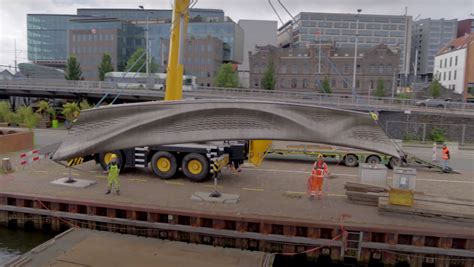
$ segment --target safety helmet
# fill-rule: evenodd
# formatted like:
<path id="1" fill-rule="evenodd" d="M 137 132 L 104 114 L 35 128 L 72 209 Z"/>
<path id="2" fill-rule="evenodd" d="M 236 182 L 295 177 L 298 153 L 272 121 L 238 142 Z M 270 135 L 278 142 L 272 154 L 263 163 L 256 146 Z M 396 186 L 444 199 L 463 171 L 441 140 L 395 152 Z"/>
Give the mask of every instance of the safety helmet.
<path id="1" fill-rule="evenodd" d="M 117 155 L 116 154 L 112 154 L 110 157 L 111 160 L 113 160 L 117 159 Z"/>

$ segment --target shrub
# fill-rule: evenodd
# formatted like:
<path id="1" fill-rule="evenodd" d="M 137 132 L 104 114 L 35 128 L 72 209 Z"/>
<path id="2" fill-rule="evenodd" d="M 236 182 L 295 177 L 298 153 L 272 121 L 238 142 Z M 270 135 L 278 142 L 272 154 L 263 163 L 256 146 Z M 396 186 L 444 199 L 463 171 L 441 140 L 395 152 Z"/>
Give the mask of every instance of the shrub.
<path id="1" fill-rule="evenodd" d="M 436 128 L 432 130 L 429 136 L 429 138 L 433 141 L 438 143 L 442 143 L 446 140 L 444 132 L 440 129 Z"/>
<path id="2" fill-rule="evenodd" d="M 0 121 L 6 121 L 6 117 L 7 117 L 10 112 L 11 114 L 11 107 L 9 103 L 9 102 L 4 101 L 0 101 Z"/>

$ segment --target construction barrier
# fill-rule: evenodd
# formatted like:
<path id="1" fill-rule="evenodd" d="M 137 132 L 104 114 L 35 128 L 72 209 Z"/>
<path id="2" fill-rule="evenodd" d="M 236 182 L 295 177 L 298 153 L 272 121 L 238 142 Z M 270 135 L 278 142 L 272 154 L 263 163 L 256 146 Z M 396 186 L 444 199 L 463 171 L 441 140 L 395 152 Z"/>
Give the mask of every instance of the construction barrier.
<path id="1" fill-rule="evenodd" d="M 24 167 L 42 159 L 46 156 L 42 155 L 39 155 L 39 150 L 33 150 L 28 152 L 22 153 L 20 155 L 20 164 L 23 168 Z"/>

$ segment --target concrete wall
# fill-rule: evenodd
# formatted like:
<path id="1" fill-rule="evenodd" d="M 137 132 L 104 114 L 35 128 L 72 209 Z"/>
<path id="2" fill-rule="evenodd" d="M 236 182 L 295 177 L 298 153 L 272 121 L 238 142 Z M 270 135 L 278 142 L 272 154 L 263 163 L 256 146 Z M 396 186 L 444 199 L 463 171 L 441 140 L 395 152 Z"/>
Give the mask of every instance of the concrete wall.
<path id="1" fill-rule="evenodd" d="M 447 141 L 463 143 L 474 143 L 474 118 L 454 116 L 448 114 L 442 115 L 406 114 L 399 112 L 381 112 L 379 117 L 381 126 L 385 129 L 390 138 L 401 139 L 409 139 L 430 142 L 431 140 L 429 137 L 433 130 L 438 129 L 442 131 L 447 140 Z"/>

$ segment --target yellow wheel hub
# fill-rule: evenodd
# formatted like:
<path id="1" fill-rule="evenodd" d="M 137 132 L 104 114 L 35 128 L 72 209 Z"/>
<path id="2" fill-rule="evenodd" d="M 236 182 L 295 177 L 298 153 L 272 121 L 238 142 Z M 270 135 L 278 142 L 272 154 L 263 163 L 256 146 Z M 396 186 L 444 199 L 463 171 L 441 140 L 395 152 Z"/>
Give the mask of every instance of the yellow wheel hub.
<path id="1" fill-rule="evenodd" d="M 158 169 L 162 172 L 166 172 L 170 170 L 171 168 L 171 163 L 169 159 L 164 157 L 162 157 L 158 159 L 157 164 Z"/>
<path id="2" fill-rule="evenodd" d="M 203 167 L 200 161 L 193 159 L 188 162 L 187 167 L 190 173 L 194 174 L 196 175 L 201 173 L 203 168 Z"/>
<path id="3" fill-rule="evenodd" d="M 114 155 L 114 153 L 109 153 L 111 152 L 107 153 L 106 153 L 104 157 L 104 162 L 107 166 L 111 161 L 112 155 Z"/>

